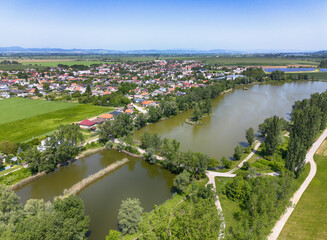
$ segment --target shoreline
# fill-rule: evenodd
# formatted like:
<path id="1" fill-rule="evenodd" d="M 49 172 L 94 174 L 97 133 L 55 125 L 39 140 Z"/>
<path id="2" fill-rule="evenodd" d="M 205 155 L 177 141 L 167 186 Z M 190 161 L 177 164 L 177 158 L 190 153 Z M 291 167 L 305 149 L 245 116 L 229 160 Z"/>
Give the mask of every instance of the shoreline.
<path id="1" fill-rule="evenodd" d="M 18 190 L 17 189 L 21 188 L 26 185 L 34 181 L 47 174 L 46 172 L 40 172 L 36 174 L 23 179 L 16 183 L 15 183 L 8 188 L 12 191 Z"/>

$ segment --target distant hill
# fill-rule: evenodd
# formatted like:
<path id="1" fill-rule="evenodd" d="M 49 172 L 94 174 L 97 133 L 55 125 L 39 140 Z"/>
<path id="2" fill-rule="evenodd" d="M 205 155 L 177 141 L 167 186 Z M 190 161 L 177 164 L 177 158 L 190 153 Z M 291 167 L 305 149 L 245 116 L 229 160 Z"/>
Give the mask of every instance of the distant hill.
<path id="1" fill-rule="evenodd" d="M 142 50 L 119 50 L 97 49 L 73 49 L 51 48 L 24 48 L 17 46 L 11 47 L 0 47 L 0 53 L 5 53 L 9 54 L 18 53 L 38 53 L 42 54 L 47 53 L 54 53 L 77 54 L 243 54 L 246 52 L 238 51 L 221 49 L 205 50 L 183 49 L 174 49 L 160 50 L 156 49 Z"/>
<path id="2" fill-rule="evenodd" d="M 325 50 L 314 52 L 307 52 L 295 51 L 293 50 L 288 52 L 275 50 L 262 50 L 242 51 L 222 49 L 203 50 L 191 49 L 171 49 L 161 50 L 157 49 L 139 50 L 120 50 L 98 49 L 73 49 L 51 48 L 25 48 L 17 46 L 10 47 L 0 47 L 0 53 L 5 54 L 217 54 L 221 55 L 240 54 L 273 54 L 290 55 L 288 54 L 297 55 L 306 55 L 310 54 L 319 55 L 327 55 L 327 50 Z"/>

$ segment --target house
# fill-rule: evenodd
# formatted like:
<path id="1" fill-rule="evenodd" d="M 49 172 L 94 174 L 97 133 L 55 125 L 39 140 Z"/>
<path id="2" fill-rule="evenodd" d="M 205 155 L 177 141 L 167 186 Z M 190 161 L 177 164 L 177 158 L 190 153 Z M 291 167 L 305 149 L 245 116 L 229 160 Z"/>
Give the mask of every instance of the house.
<path id="1" fill-rule="evenodd" d="M 117 110 L 110 113 L 115 116 L 122 114 L 124 112 L 118 111 Z"/>
<path id="2" fill-rule="evenodd" d="M 85 119 L 78 124 L 83 128 L 89 128 L 95 125 L 96 123 L 87 119 Z"/>
<path id="3" fill-rule="evenodd" d="M 155 106 L 156 106 L 156 103 L 154 101 L 150 100 L 151 101 L 144 101 L 141 103 L 144 107 Z"/>
<path id="4" fill-rule="evenodd" d="M 104 119 L 106 120 L 111 119 L 113 119 L 114 116 L 111 114 L 104 114 L 98 117 Z"/>
<path id="5" fill-rule="evenodd" d="M 133 113 L 133 109 L 126 109 L 125 112 L 126 113 L 130 115 Z"/>
<path id="6" fill-rule="evenodd" d="M 97 118 L 91 121 L 94 122 L 96 124 L 101 124 L 106 120 L 103 118 L 97 117 L 99 118 Z"/>

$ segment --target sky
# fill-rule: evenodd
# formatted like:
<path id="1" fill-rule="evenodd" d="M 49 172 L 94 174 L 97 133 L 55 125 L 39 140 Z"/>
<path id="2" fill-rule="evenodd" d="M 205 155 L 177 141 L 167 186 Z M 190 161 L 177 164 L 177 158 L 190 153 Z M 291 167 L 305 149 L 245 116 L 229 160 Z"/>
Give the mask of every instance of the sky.
<path id="1" fill-rule="evenodd" d="M 244 50 L 297 50 L 306 51 L 327 49 L 327 0 L 321 0 L 202 0 L 78 0 L 0 0 L 0 47 L 19 46 L 27 48 L 33 47 L 38 48 L 48 47 L 63 48 L 105 49 L 122 50 L 151 49 L 198 49 L 202 50 L 217 49 Z"/>

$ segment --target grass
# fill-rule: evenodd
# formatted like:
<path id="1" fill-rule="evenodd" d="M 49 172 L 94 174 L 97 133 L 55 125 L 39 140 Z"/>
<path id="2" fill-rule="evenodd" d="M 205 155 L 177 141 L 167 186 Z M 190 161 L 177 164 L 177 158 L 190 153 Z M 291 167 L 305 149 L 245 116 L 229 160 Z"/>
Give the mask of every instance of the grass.
<path id="1" fill-rule="evenodd" d="M 285 239 L 327 239 L 327 192 L 327 157 L 325 156 L 315 154 L 314 157 L 315 161 L 317 164 L 317 172 L 314 178 L 307 189 L 302 196 L 296 207 L 283 229 L 278 239 L 282 240 Z"/>
<path id="2" fill-rule="evenodd" d="M 30 170 L 26 168 L 23 168 L 19 170 L 8 174 L 9 175 L 4 176 L 0 178 L 0 183 L 3 184 L 8 185 L 8 186 L 18 182 L 21 180 L 26 178 L 32 175 L 31 171 Z"/>
<path id="3" fill-rule="evenodd" d="M 232 180 L 232 178 L 216 177 L 215 180 L 216 185 L 216 189 L 223 211 L 223 213 L 225 220 L 227 230 L 229 227 L 236 226 L 237 222 L 235 218 L 234 217 L 234 213 L 237 212 L 241 211 L 241 209 L 238 203 L 231 200 L 227 198 L 227 197 L 223 192 L 225 186 L 228 181 Z"/>
<path id="4" fill-rule="evenodd" d="M 47 101 L 31 99 L 15 97 L 15 98 L 4 99 L 0 101 L 0 112 L 5 114 L 0 114 L 0 124 L 2 124 L 19 120 L 32 117 L 41 114 L 43 114 L 58 110 L 70 108 L 77 105 L 73 103 Z"/>
<path id="5" fill-rule="evenodd" d="M 75 122 L 111 111 L 113 108 L 102 107 L 91 105 L 84 104 L 82 105 L 76 105 L 72 107 L 34 116 L 20 120 L 5 123 L 0 125 L 0 140 L 7 140 L 15 142 L 21 142 L 29 140 L 46 134 L 56 129 L 60 125 Z"/>
<path id="6" fill-rule="evenodd" d="M 0 173 L 0 177 L 4 176 L 6 174 L 21 168 L 23 167 L 20 165 L 16 165 L 6 170 L 1 171 Z"/>

